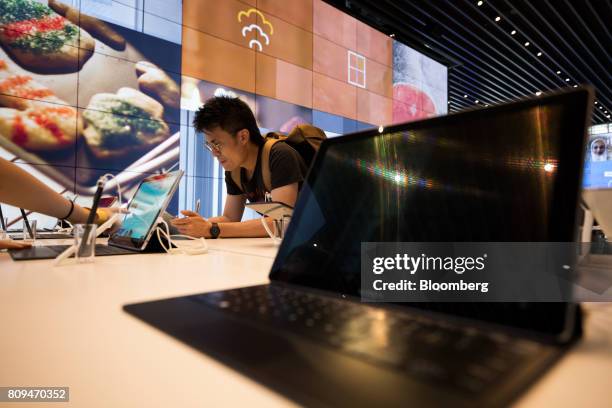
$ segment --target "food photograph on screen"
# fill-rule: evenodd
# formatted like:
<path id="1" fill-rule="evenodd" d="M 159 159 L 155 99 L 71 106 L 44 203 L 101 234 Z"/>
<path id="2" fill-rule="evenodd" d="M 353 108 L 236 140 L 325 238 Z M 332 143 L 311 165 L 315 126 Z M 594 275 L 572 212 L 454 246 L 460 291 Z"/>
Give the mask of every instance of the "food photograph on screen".
<path id="1" fill-rule="evenodd" d="M 127 193 L 136 187 L 141 179 L 147 175 L 177 168 L 179 159 L 181 43 L 181 0 L 173 0 L 165 2 L 153 1 L 147 6 L 141 1 L 57 0 L 0 0 L 0 156 L 14 162 L 46 181 L 58 191 L 90 203 L 99 177 L 107 173 L 113 174 Z M 169 16 L 161 23 L 151 20 L 164 12 Z"/>

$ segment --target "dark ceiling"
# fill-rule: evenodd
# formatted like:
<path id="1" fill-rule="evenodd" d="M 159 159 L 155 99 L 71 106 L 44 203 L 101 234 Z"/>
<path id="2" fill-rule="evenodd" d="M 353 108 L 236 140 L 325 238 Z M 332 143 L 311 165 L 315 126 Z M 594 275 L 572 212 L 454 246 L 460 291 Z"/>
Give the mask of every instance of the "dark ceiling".
<path id="1" fill-rule="evenodd" d="M 592 84 L 597 92 L 593 120 L 594 124 L 609 122 L 612 111 L 612 39 L 609 28 L 612 21 L 612 6 L 610 0 L 493 0 L 489 1 L 467 0 L 325 0 L 329 3 L 449 67 L 449 113 L 477 105 L 494 104 L 541 92 L 582 84 Z"/>

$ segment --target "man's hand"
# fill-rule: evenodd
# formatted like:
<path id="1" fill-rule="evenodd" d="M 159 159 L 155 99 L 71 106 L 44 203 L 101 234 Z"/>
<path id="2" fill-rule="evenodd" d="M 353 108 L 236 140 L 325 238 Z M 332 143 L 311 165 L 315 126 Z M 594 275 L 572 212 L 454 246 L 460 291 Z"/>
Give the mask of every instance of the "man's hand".
<path id="1" fill-rule="evenodd" d="M 32 246 L 30 243 L 26 242 L 10 240 L 0 240 L 0 249 L 24 249 L 29 248 Z"/>
<path id="2" fill-rule="evenodd" d="M 178 229 L 181 234 L 199 238 L 199 237 L 210 238 L 210 229 L 213 224 L 193 211 L 184 210 L 180 212 L 187 217 L 183 218 L 178 218 L 171 221 L 172 225 Z"/>

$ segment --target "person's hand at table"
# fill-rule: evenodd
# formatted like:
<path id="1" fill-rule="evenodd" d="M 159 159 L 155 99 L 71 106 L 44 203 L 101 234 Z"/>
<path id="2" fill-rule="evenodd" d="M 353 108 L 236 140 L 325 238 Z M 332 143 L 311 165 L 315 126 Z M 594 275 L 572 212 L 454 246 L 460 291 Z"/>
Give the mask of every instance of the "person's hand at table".
<path id="1" fill-rule="evenodd" d="M 180 212 L 186 217 L 182 218 L 177 218 L 171 221 L 171 223 L 181 234 L 199 238 L 199 237 L 210 238 L 210 229 L 213 223 L 211 223 L 197 213 L 192 211 L 184 210 Z"/>
<path id="2" fill-rule="evenodd" d="M 0 240 L 0 249 L 26 249 L 31 247 L 32 246 L 30 243 L 21 241 L 16 241 L 12 240 L 8 239 L 10 240 Z"/>
<path id="3" fill-rule="evenodd" d="M 95 222 L 99 225 L 103 224 L 110 219 L 113 215 L 118 214 L 126 214 L 130 212 L 126 208 L 116 207 L 107 207 L 103 208 L 98 208 L 96 212 L 97 216 Z"/>
<path id="4" fill-rule="evenodd" d="M 102 208 L 98 208 L 96 211 L 96 216 L 94 222 L 95 224 L 100 225 L 104 224 L 107 221 L 115 214 L 126 214 L 130 212 L 126 208 L 116 207 L 106 207 Z M 80 221 L 69 220 L 72 224 L 80 223 L 84 223 L 84 221 L 78 220 Z M 85 213 L 87 217 L 90 211 L 90 208 L 85 207 Z M 114 222 L 113 226 L 120 224 L 120 220 L 118 219 Z"/>

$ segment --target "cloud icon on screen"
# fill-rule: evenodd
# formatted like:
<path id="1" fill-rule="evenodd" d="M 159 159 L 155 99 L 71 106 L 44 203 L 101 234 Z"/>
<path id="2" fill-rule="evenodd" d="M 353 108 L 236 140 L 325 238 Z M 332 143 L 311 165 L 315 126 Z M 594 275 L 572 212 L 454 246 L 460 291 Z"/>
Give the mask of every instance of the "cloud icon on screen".
<path id="1" fill-rule="evenodd" d="M 270 37 L 274 32 L 274 26 L 265 18 L 264 14 L 253 8 L 250 9 L 241 11 L 237 15 L 237 19 L 240 24 L 243 19 L 248 19 L 253 14 L 255 14 L 261 18 L 262 26 L 255 24 L 246 25 L 242 27 L 241 33 L 244 38 L 248 38 L 249 36 L 253 36 L 256 38 L 251 38 L 249 42 L 249 48 L 253 49 L 257 48 L 261 53 L 264 43 L 266 46 L 270 44 Z M 266 33 L 266 28 L 268 29 Z"/>

